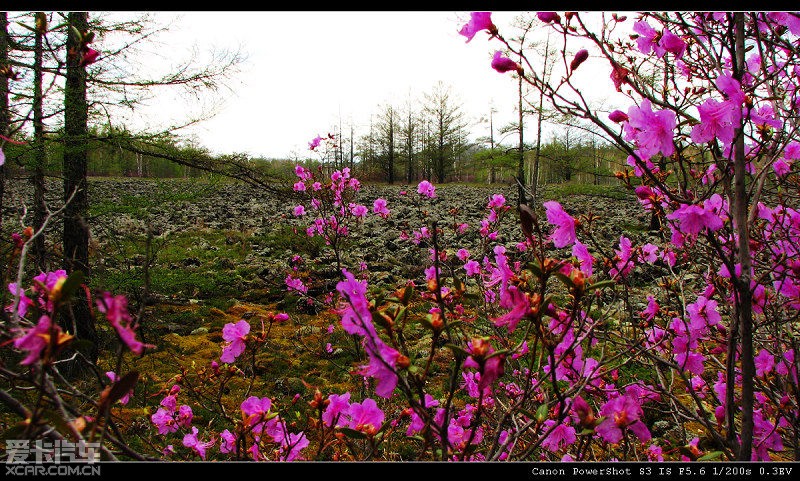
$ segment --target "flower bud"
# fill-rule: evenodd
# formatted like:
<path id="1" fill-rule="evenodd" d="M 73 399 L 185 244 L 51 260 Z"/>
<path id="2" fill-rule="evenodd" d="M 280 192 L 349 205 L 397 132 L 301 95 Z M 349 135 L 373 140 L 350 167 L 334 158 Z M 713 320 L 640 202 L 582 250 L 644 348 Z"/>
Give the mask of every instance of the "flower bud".
<path id="1" fill-rule="evenodd" d="M 577 52 L 570 64 L 570 70 L 573 71 L 583 62 L 588 59 L 588 52 L 586 49 L 582 49 Z"/>

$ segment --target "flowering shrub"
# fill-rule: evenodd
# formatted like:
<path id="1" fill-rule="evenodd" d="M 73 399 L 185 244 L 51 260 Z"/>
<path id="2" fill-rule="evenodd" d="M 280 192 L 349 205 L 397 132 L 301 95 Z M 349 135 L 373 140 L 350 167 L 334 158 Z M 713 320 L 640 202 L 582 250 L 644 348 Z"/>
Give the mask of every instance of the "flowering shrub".
<path id="1" fill-rule="evenodd" d="M 529 62 L 529 53 L 504 38 L 488 12 L 474 12 L 459 32 L 470 41 L 484 30 L 497 48 L 490 66 L 501 74 L 513 72 L 542 93 L 556 111 L 588 119 L 628 155 L 629 168 L 616 174 L 660 224 L 659 240 L 641 243 L 622 234 L 610 247 L 596 240 L 591 215 L 574 216 L 556 201 L 517 206 L 513 229 L 501 221 L 515 215 L 502 194 L 487 196 L 484 217 L 475 227 L 459 220 L 454 207 L 450 219 L 433 219 L 425 205 L 444 201 L 443 190 L 424 179 L 410 195 L 417 208 L 416 224 L 399 225 L 398 238 L 418 247 L 424 279 L 410 279 L 388 290 L 375 290 L 363 260 L 358 278 L 346 243 L 366 216 L 391 217 L 391 199 L 376 198 L 371 209 L 356 200 L 361 184 L 346 167 L 326 175 L 297 166 L 293 191 L 305 199 L 287 210 L 307 224 L 303 235 L 321 238 L 335 259 L 336 287 L 322 293 L 344 332 L 357 344 L 351 389 L 328 393 L 316 386 L 309 401 L 298 394 L 286 403 L 253 391 L 257 355 L 267 348 L 274 324 L 289 321 L 288 313 L 274 313 L 225 324 L 217 361 L 176 375 L 164 387 L 149 419 L 161 457 L 191 459 L 300 460 L 385 459 L 401 451 L 406 458 L 424 460 L 593 460 L 599 454 L 618 460 L 713 459 L 766 460 L 798 446 L 797 320 L 800 309 L 800 229 L 794 161 L 800 157 L 797 139 L 800 17 L 793 13 L 646 13 L 631 21 L 615 14 L 594 25 L 576 12 L 538 12 L 535 21 L 561 38 L 564 73 L 560 82 L 545 82 Z M 75 339 L 54 320 L 82 280 L 58 271 L 35 276 L 31 286 L 11 282 L 10 324 L 4 333 L 20 356 L 21 378 L 48 398 L 30 412 L 31 426 L 47 418 L 44 404 L 63 407 L 56 359 Z M 74 434 L 126 446 L 104 427 L 113 405 L 129 403 L 138 373 L 106 372 L 109 383 L 98 396 L 96 416 L 66 419 Z M 102 292 L 95 302 L 120 342 L 119 358 L 128 351 L 141 357 L 151 346 L 137 339 L 137 326 L 124 297 Z M 575 84 L 590 64 L 603 64 L 623 106 L 606 114 L 593 109 Z M 311 275 L 300 270 L 303 259 L 296 255 L 284 280 L 287 289 L 314 301 Z M 643 272 L 655 278 L 657 289 L 641 289 Z M 659 418 L 678 423 L 678 433 L 665 433 Z M 13 239 L 20 249 L 32 240 L 29 232 Z M 329 140 L 318 136 L 308 144 L 313 151 Z M 478 232 L 476 244 L 465 243 L 470 229 Z M 691 422 L 700 432 L 685 431 Z"/>

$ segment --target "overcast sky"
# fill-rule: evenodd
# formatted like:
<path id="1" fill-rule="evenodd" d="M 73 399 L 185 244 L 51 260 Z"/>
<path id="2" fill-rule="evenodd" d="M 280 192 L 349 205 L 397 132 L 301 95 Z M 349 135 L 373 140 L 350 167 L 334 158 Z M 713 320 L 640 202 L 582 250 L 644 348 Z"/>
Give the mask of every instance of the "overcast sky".
<path id="1" fill-rule="evenodd" d="M 469 12 L 435 11 L 411 12 L 277 12 L 260 11 L 256 12 L 157 12 L 154 17 L 167 22 L 179 16 L 183 19 L 160 38 L 165 46 L 160 53 L 164 59 L 185 57 L 194 45 L 202 53 L 212 49 L 241 48 L 248 57 L 232 85 L 234 91 L 223 91 L 214 100 L 220 103 L 219 113 L 212 119 L 185 131 L 197 137 L 200 143 L 216 153 L 245 152 L 253 156 L 280 158 L 308 155 L 308 142 L 318 134 L 325 135 L 341 118 L 346 132 L 352 120 L 357 136 L 367 131 L 371 114 L 378 114 L 380 105 L 389 102 L 398 107 L 403 106 L 409 96 L 417 101 L 439 81 L 452 86 L 454 95 L 462 101 L 467 119 L 475 124 L 474 137 L 488 134 L 488 124 L 477 124 L 478 117 L 487 115 L 491 104 L 496 108 L 495 128 L 515 119 L 516 83 L 511 74 L 499 74 L 490 67 L 491 55 L 502 45 L 481 31 L 469 44 L 458 32 L 469 17 Z M 150 103 L 150 108 L 136 113 L 137 117 L 154 125 L 164 116 L 180 119 L 194 102 L 160 96 Z M 520 12 L 493 12 L 492 20 L 508 35 L 511 21 Z M 586 66 L 586 79 L 597 82 L 589 73 Z"/>

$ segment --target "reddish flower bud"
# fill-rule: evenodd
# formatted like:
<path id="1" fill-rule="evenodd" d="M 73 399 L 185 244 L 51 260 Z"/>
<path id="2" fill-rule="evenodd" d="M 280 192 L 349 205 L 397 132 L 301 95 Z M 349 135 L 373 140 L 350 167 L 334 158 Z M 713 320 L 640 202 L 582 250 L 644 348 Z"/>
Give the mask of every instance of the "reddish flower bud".
<path id="1" fill-rule="evenodd" d="M 522 72 L 522 67 L 518 64 L 509 58 L 503 56 L 501 51 L 496 51 L 492 60 L 491 65 L 497 72 L 503 73 L 514 70 L 521 74 Z"/>
<path id="2" fill-rule="evenodd" d="M 620 110 L 615 110 L 609 114 L 608 118 L 612 121 L 616 123 L 626 121 L 629 119 L 628 115 Z"/>
<path id="3" fill-rule="evenodd" d="M 570 64 L 570 70 L 573 71 L 581 64 L 588 59 L 588 52 L 586 49 L 582 49 L 577 52 Z"/>
<path id="4" fill-rule="evenodd" d="M 537 12 L 537 17 L 542 21 L 546 23 L 557 22 L 555 23 L 560 23 L 561 17 L 555 12 Z"/>
<path id="5" fill-rule="evenodd" d="M 79 66 L 83 67 L 95 63 L 99 58 L 100 53 L 94 49 L 88 48 L 83 53 Z"/>

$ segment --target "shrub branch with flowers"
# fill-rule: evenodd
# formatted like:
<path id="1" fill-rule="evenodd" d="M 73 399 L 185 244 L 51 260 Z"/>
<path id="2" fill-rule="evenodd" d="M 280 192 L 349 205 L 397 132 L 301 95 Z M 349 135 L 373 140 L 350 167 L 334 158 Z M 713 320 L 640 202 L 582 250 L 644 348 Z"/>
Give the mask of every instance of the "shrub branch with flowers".
<path id="1" fill-rule="evenodd" d="M 4 377 L 42 393 L 33 407 L 14 402 L 13 390 L 0 390 L 4 404 L 16 406 L 24 436 L 54 435 L 104 441 L 106 456 L 271 460 L 565 460 L 762 460 L 800 456 L 797 369 L 800 292 L 798 176 L 794 163 L 800 156 L 797 137 L 800 17 L 794 13 L 645 13 L 629 19 L 621 15 L 538 12 L 534 21 L 557 34 L 562 44 L 563 77 L 547 83 L 536 74 L 534 55 L 506 40 L 487 12 L 474 12 L 459 32 L 470 42 L 484 31 L 497 46 L 489 66 L 501 74 L 512 72 L 540 91 L 555 111 L 589 120 L 628 155 L 628 170 L 616 174 L 661 225 L 660 241 L 640 244 L 623 235 L 610 248 L 594 236 L 594 215 L 574 217 L 557 201 L 511 207 L 500 193 L 486 197 L 485 217 L 475 226 L 459 221 L 454 206 L 451 219 L 434 219 L 426 205 L 442 201 L 433 184 L 424 179 L 410 195 L 418 208 L 417 224 L 401 226 L 397 237 L 418 247 L 424 276 L 387 289 L 376 289 L 347 245 L 366 216 L 392 217 L 392 199 L 376 198 L 371 209 L 357 202 L 360 183 L 347 168 L 327 174 L 297 166 L 294 188 L 305 200 L 288 209 L 307 226 L 298 235 L 321 236 L 336 265 L 336 280 L 315 293 L 307 287 L 320 272 L 300 271 L 301 258 L 292 259 L 285 287 L 313 302 L 325 296 L 341 327 L 360 347 L 352 371 L 353 389 L 342 392 L 315 385 L 312 396 L 280 404 L 268 393 L 254 392 L 257 354 L 268 346 L 274 324 L 289 320 L 290 314 L 274 312 L 224 325 L 218 361 L 179 373 L 164 387 L 150 417 L 152 457 L 138 454 L 107 426 L 113 404 L 126 402 L 139 374 L 105 372 L 98 396 L 72 392 L 87 403 L 66 402 L 57 354 L 76 339 L 53 321 L 82 279 L 57 272 L 38 274 L 25 289 L 22 282 L 10 283 L 12 323 L 4 326 L 5 347 L 20 352 L 18 364 L 2 368 Z M 121 341 L 119 355 L 142 355 L 153 347 L 140 341 L 124 297 L 101 292 L 95 303 Z M 591 64 L 606 67 L 623 109 L 599 113 L 582 94 L 580 78 Z M 679 433 L 653 435 L 661 419 L 677 425 Z M 659 288 L 642 290 L 640 277 L 647 271 Z M 478 231 L 478 245 L 465 244 L 470 229 Z M 33 234 L 16 237 L 22 253 Z M 317 136 L 308 146 L 314 151 L 326 139 Z"/>

